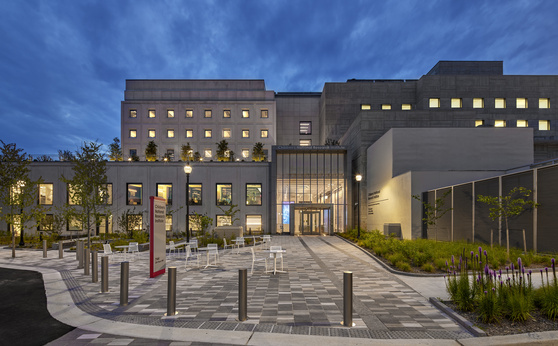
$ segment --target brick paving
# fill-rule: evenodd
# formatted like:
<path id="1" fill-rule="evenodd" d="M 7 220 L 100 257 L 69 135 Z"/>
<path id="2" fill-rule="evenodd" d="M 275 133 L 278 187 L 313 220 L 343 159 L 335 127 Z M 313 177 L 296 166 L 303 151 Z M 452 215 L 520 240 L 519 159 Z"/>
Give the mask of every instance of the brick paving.
<path id="1" fill-rule="evenodd" d="M 83 275 L 83 269 L 78 269 L 74 253 L 65 253 L 65 259 L 58 259 L 58 251 L 49 251 L 49 258 L 43 259 L 41 251 L 18 251 L 16 259 L 8 258 L 8 250 L 2 250 L 0 264 L 5 263 L 55 269 L 59 271 L 76 305 L 87 313 L 110 320 L 146 325 L 209 330 L 239 331 L 377 339 L 460 339 L 472 337 L 468 332 L 434 307 L 422 296 L 394 275 L 388 272 L 361 250 L 337 237 L 307 237 L 275 236 L 271 242 L 288 250 L 283 259 L 286 273 L 265 274 L 263 262 L 258 264 L 250 275 L 251 257 L 250 249 L 221 251 L 219 267 L 200 269 L 186 266 L 182 256 L 168 256 L 167 266 L 177 266 L 177 316 L 165 317 L 167 305 L 167 275 L 149 279 L 148 252 L 143 253 L 136 259 L 130 259 L 129 305 L 120 307 L 120 264 L 113 260 L 109 266 L 109 293 L 100 293 L 101 283 L 91 283 L 91 277 Z M 66 344 L 69 338 L 75 338 L 76 344 L 112 344 L 141 344 L 150 341 L 105 334 L 98 334 L 77 329 L 52 344 Z M 353 328 L 342 327 L 343 313 L 343 271 L 353 272 Z M 238 322 L 238 269 L 248 268 L 248 321 Z M 257 256 L 268 256 L 257 247 Z M 202 343 L 183 343 L 189 345 L 205 345 Z M 176 344 L 171 341 L 158 344 Z"/>

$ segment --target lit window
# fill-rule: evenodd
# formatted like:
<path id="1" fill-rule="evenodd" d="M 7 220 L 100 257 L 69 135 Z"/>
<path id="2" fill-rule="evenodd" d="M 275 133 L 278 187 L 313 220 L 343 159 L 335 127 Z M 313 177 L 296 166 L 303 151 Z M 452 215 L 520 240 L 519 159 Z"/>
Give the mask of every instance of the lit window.
<path id="1" fill-rule="evenodd" d="M 207 158 L 212 158 L 212 150 L 210 149 L 205 149 L 204 152 L 204 156 Z"/>
<path id="2" fill-rule="evenodd" d="M 361 110 L 371 110 L 371 105 L 369 104 L 361 104 Z"/>
<path id="3" fill-rule="evenodd" d="M 166 216 L 165 229 L 167 232 L 172 232 L 173 219 L 171 214 L 167 214 Z"/>
<path id="4" fill-rule="evenodd" d="M 40 231 L 51 231 L 53 230 L 54 218 L 53 214 L 46 214 L 45 216 L 40 222 L 38 226 Z"/>
<path id="5" fill-rule="evenodd" d="M 157 193 L 157 197 L 160 197 L 166 199 L 167 206 L 168 205 L 172 205 L 172 184 L 156 184 Z"/>
<path id="6" fill-rule="evenodd" d="M 260 215 L 246 215 L 246 228 L 248 232 L 249 235 L 253 232 L 254 232 L 258 233 L 262 231 L 262 216 Z"/>
<path id="7" fill-rule="evenodd" d="M 484 125 L 484 120 L 475 120 L 475 127 L 478 127 Z"/>
<path id="8" fill-rule="evenodd" d="M 223 113 L 223 117 L 226 118 L 230 118 L 231 116 L 231 111 L 229 110 L 224 110 Z"/>
<path id="9" fill-rule="evenodd" d="M 128 185 L 127 183 L 127 205 L 141 205 L 142 203 L 142 183 L 136 184 L 129 183 Z"/>
<path id="10" fill-rule="evenodd" d="M 506 121 L 504 120 L 495 120 L 494 127 L 506 127 Z"/>
<path id="11" fill-rule="evenodd" d="M 460 98 L 451 98 L 451 108 L 462 108 L 462 99 Z"/>
<path id="12" fill-rule="evenodd" d="M 99 196 L 104 203 L 104 204 L 108 205 L 112 205 L 113 201 L 113 187 L 112 183 L 107 183 L 109 184 L 104 184 L 104 189 L 103 189 L 99 187 Z"/>
<path id="13" fill-rule="evenodd" d="M 242 110 L 242 118 L 249 118 L 249 110 Z"/>
<path id="14" fill-rule="evenodd" d="M 141 231 L 143 227 L 143 218 L 142 214 L 128 214 L 127 217 L 127 230 L 128 232 L 133 231 Z"/>
<path id="15" fill-rule="evenodd" d="M 204 132 L 204 137 L 207 138 L 211 138 L 212 136 L 212 130 L 210 129 L 205 129 Z"/>
<path id="16" fill-rule="evenodd" d="M 148 117 L 150 118 L 154 118 L 156 117 L 156 113 L 155 110 L 149 110 L 148 113 Z"/>
<path id="17" fill-rule="evenodd" d="M 517 120 L 516 125 L 518 127 L 528 127 L 528 121 L 526 120 Z"/>
<path id="18" fill-rule="evenodd" d="M 47 184 L 39 184 L 39 204 L 42 205 L 52 205 L 53 203 L 53 186 L 52 182 Z"/>
<path id="19" fill-rule="evenodd" d="M 261 112 L 261 118 L 268 118 L 269 114 L 268 116 L 268 110 L 266 109 L 262 109 Z"/>
<path id="20" fill-rule="evenodd" d="M 391 110 L 391 104 L 382 104 L 381 109 L 384 110 Z"/>
<path id="21" fill-rule="evenodd" d="M 221 226 L 230 226 L 231 224 L 231 216 L 221 215 L 216 215 L 216 224 L 218 227 Z"/>
<path id="22" fill-rule="evenodd" d="M 175 134 L 174 129 L 168 129 L 167 132 L 167 137 L 170 138 L 174 138 L 175 136 Z"/>
<path id="23" fill-rule="evenodd" d="M 526 98 L 517 98 L 516 101 L 516 108 L 528 108 L 528 102 Z"/>
<path id="24" fill-rule="evenodd" d="M 550 103 L 549 98 L 539 98 L 539 108 L 546 109 L 550 108 Z"/>
<path id="25" fill-rule="evenodd" d="M 500 108 L 498 109 L 506 108 L 506 99 L 504 98 L 496 98 L 495 101 L 495 108 Z"/>
<path id="26" fill-rule="evenodd" d="M 130 129 L 129 132 L 129 137 L 132 138 L 136 138 L 137 136 L 137 130 L 135 129 Z"/>
<path id="27" fill-rule="evenodd" d="M 266 129 L 262 129 L 260 132 L 260 137 L 263 138 L 268 138 L 268 130 Z"/>
<path id="28" fill-rule="evenodd" d="M 212 116 L 212 110 L 205 110 L 204 113 L 204 117 L 207 118 L 211 118 Z"/>
<path id="29" fill-rule="evenodd" d="M 311 140 L 309 139 L 302 139 L 300 140 L 299 141 L 299 145 L 302 146 L 311 146 Z"/>
<path id="30" fill-rule="evenodd" d="M 189 204 L 192 205 L 202 205 L 202 184 L 189 184 Z"/>
<path id="31" fill-rule="evenodd" d="M 82 224 L 74 215 L 68 222 L 68 231 L 82 231 Z"/>
<path id="32" fill-rule="evenodd" d="M 250 150 L 248 149 L 242 149 L 242 157 L 245 158 L 249 158 L 250 152 Z"/>
<path id="33" fill-rule="evenodd" d="M 185 112 L 185 117 L 188 118 L 192 118 L 193 116 L 193 110 L 189 109 L 188 108 Z"/>
<path id="34" fill-rule="evenodd" d="M 223 138 L 231 138 L 231 129 L 223 129 Z"/>
<path id="35" fill-rule="evenodd" d="M 167 117 L 170 118 L 174 118 L 174 110 L 167 110 Z"/>
<path id="36" fill-rule="evenodd" d="M 186 129 L 186 138 L 192 138 L 193 136 L 193 130 L 191 129 Z"/>
<path id="37" fill-rule="evenodd" d="M 217 205 L 232 205 L 232 184 L 228 183 L 230 184 L 217 184 L 216 187 L 216 197 Z"/>
<path id="38" fill-rule="evenodd" d="M 548 120 L 539 120 L 539 130 L 543 131 L 547 131 L 550 130 L 550 121 Z"/>
<path id="39" fill-rule="evenodd" d="M 484 99 L 482 98 L 473 98 L 473 108 L 484 108 Z"/>
<path id="40" fill-rule="evenodd" d="M 155 138 L 156 136 L 156 131 L 153 129 L 149 129 L 148 132 L 148 137 L 151 138 Z"/>
<path id="41" fill-rule="evenodd" d="M 429 107 L 432 108 L 439 108 L 440 106 L 440 99 L 438 98 L 430 98 L 429 101 Z"/>
<path id="42" fill-rule="evenodd" d="M 402 104 L 401 109 L 404 110 L 411 110 L 411 104 Z"/>
<path id="43" fill-rule="evenodd" d="M 299 122 L 299 134 L 302 135 L 311 135 L 312 133 L 312 122 L 308 121 L 303 121 Z"/>
<path id="44" fill-rule="evenodd" d="M 254 205 L 261 206 L 262 204 L 262 184 L 246 184 L 246 204 L 247 206 Z"/>
<path id="45" fill-rule="evenodd" d="M 243 129 L 242 132 L 242 137 L 245 138 L 249 138 L 250 136 L 250 131 L 247 129 Z"/>
<path id="46" fill-rule="evenodd" d="M 130 110 L 129 112 L 129 116 L 132 118 L 136 118 L 137 116 L 137 110 Z"/>

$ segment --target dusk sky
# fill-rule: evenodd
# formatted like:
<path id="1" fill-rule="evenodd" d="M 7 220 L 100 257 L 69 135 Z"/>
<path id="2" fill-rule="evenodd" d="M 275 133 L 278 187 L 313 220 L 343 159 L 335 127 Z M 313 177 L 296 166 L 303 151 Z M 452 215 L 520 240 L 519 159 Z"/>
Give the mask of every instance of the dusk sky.
<path id="1" fill-rule="evenodd" d="M 362 1 L 169 1 L 16 0 L 4 0 L 0 6 L 0 93 L 1 123 L 0 137 L 4 142 L 15 143 L 29 154 L 55 154 L 59 149 L 75 151 L 83 141 L 98 141 L 106 145 L 120 135 L 120 104 L 123 99 L 126 79 L 264 79 L 268 90 L 280 91 L 321 91 L 325 82 L 343 82 L 349 79 L 415 79 L 426 73 L 440 60 L 503 60 L 505 74 L 558 75 L 558 1 L 511 0 L 507 1 L 408 1 L 404 0 Z"/>

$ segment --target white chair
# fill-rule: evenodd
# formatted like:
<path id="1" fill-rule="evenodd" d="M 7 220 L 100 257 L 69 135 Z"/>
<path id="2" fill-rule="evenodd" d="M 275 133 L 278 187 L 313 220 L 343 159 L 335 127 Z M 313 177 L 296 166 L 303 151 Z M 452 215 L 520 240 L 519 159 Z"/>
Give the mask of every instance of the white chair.
<path id="1" fill-rule="evenodd" d="M 185 263 L 186 268 L 188 265 L 188 261 L 196 261 L 197 263 L 197 267 L 200 268 L 200 261 L 199 254 L 194 254 L 192 253 L 190 245 L 187 245 L 185 249 L 185 254 L 186 258 Z"/>
<path id="2" fill-rule="evenodd" d="M 269 235 L 263 235 L 262 242 L 262 246 L 266 248 L 269 248 L 271 241 L 271 236 Z"/>
<path id="3" fill-rule="evenodd" d="M 191 239 L 189 243 L 190 245 L 191 251 L 199 252 L 198 251 L 198 240 L 196 239 Z"/>
<path id="4" fill-rule="evenodd" d="M 232 251 L 234 244 L 227 244 L 226 238 L 223 238 L 224 243 L 223 243 L 224 245 L 223 246 L 225 251 L 227 248 L 227 247 L 231 249 Z"/>
<path id="5" fill-rule="evenodd" d="M 135 258 L 137 258 L 139 254 L 139 243 L 137 242 L 131 242 L 130 241 L 128 250 L 131 255 Z"/>
<path id="6" fill-rule="evenodd" d="M 169 241 L 169 256 L 172 252 L 173 253 L 176 255 L 176 253 L 180 251 L 176 246 L 174 242 L 175 241 Z"/>
<path id="7" fill-rule="evenodd" d="M 239 249 L 241 245 L 243 248 L 245 245 L 245 238 L 243 237 L 239 237 L 235 238 L 237 239 L 236 245 Z"/>
<path id="8" fill-rule="evenodd" d="M 111 247 L 110 244 L 103 244 L 104 255 L 108 256 L 109 258 L 109 262 L 111 257 L 115 257 L 116 255 L 122 253 L 120 252 L 113 252 Z"/>
<path id="9" fill-rule="evenodd" d="M 252 236 L 253 242 L 253 246 L 255 247 L 258 243 L 257 238 L 256 240 L 256 236 Z"/>
<path id="10" fill-rule="evenodd" d="M 208 252 L 208 256 L 214 256 L 215 260 L 215 263 L 216 265 L 219 260 L 218 244 L 214 243 L 209 243 L 211 244 L 207 244 Z"/>
<path id="11" fill-rule="evenodd" d="M 276 261 L 277 257 L 281 259 L 281 271 L 283 271 L 283 254 L 280 252 L 276 252 L 278 253 L 270 253 L 270 259 L 272 259 Z M 281 251 L 283 247 L 279 246 L 270 246 L 269 250 L 272 251 Z"/>
<path id="12" fill-rule="evenodd" d="M 250 248 L 252 255 L 252 261 L 251 274 L 253 274 L 254 265 L 256 261 L 257 262 L 264 261 L 265 263 L 265 270 L 267 273 L 267 257 L 262 257 L 260 258 L 256 257 L 253 246 Z"/>

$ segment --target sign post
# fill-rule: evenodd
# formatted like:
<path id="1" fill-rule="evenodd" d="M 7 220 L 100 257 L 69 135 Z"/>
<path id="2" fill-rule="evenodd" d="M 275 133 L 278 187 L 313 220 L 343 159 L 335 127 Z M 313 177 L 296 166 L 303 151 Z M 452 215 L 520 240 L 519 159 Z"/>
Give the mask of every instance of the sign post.
<path id="1" fill-rule="evenodd" d="M 166 233 L 165 229 L 166 213 L 166 200 L 163 198 L 151 196 L 150 199 L 150 277 L 152 278 L 165 273 L 166 263 Z"/>

